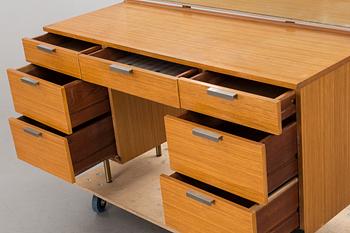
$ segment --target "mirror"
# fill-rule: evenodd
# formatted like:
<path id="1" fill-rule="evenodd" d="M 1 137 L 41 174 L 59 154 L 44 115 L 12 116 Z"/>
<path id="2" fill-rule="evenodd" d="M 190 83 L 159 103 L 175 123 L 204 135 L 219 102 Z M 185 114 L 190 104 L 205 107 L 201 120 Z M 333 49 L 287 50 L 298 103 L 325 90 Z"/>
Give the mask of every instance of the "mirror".
<path id="1" fill-rule="evenodd" d="M 219 9 L 227 11 L 228 10 L 233 13 L 245 15 L 249 14 L 253 17 L 264 18 L 276 20 L 290 21 L 302 24 L 309 24 L 315 26 L 319 25 L 330 28 L 345 28 L 350 31 L 350 0 L 173 0 L 169 1 L 161 1 L 164 2 L 172 2 L 189 5 L 196 7 L 207 7 Z"/>

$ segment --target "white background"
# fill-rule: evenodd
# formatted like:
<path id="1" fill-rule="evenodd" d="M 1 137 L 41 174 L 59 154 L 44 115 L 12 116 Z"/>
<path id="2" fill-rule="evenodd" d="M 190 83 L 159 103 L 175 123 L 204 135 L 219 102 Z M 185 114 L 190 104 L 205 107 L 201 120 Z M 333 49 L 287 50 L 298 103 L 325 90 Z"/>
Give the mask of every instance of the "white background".
<path id="1" fill-rule="evenodd" d="M 101 216 L 96 216 L 91 210 L 91 195 L 50 175 L 17 160 L 7 121 L 9 116 L 17 116 L 13 108 L 6 73 L 6 68 L 17 68 L 26 64 L 24 57 L 21 41 L 21 37 L 30 37 L 42 34 L 42 26 L 119 2 L 111 0 L 51 0 L 47 1 L 33 0 L 16 0 L 8 1 L 0 0 L 0 7 L 0 120 L 0 233 L 114 233 L 134 233 L 143 232 L 147 233 L 166 232 L 155 226 L 117 208 L 109 208 L 107 212 Z"/>

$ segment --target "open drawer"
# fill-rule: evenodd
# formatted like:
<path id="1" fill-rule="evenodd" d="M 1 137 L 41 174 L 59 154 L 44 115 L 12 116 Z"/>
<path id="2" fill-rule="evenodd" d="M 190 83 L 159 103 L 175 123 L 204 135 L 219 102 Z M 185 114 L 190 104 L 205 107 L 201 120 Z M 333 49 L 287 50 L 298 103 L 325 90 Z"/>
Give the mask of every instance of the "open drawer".
<path id="1" fill-rule="evenodd" d="M 297 125 L 292 118 L 287 119 L 283 124 L 282 135 L 274 135 L 229 122 L 196 113 L 188 112 L 180 117 L 166 116 L 165 123 L 171 169 L 183 174 L 258 203 L 266 203 L 268 200 L 268 195 L 289 180 L 298 174 L 297 151 Z"/>
<path id="2" fill-rule="evenodd" d="M 153 58 L 131 53 L 110 48 L 105 48 L 94 53 L 87 55 L 81 55 L 80 60 L 82 76 L 83 80 L 104 86 L 126 93 L 154 101 L 160 103 L 179 108 L 178 84 L 177 77 L 188 77 L 198 72 L 197 69 Z"/>
<path id="3" fill-rule="evenodd" d="M 267 205 L 259 205 L 213 187 L 197 181 L 188 177 L 176 173 L 170 176 L 161 175 L 161 187 L 165 220 L 166 225 L 180 232 L 203 233 L 269 233 L 273 232 L 277 233 L 289 233 L 297 229 L 299 225 L 298 214 L 298 180 L 296 179 L 288 183 L 270 196 Z"/>
<path id="4" fill-rule="evenodd" d="M 79 64 L 79 59 L 78 55 L 82 53 L 89 53 L 96 50 L 100 48 L 100 46 L 87 42 L 54 34 L 49 33 L 32 39 L 24 38 L 23 41 L 23 45 L 26 58 L 27 61 L 32 63 L 38 65 L 78 78 L 81 76 Z"/>
<path id="5" fill-rule="evenodd" d="M 295 92 L 284 88 L 279 87 L 248 80 L 206 71 L 191 78 L 181 78 L 179 81 L 179 86 L 181 107 L 185 109 L 194 111 L 257 129 L 278 135 L 282 133 L 282 120 L 295 113 Z"/>
<path id="6" fill-rule="evenodd" d="M 16 70 L 12 69 L 8 69 L 8 77 L 11 89 L 14 105 L 17 112 L 41 122 L 51 127 L 68 134 L 72 133 L 73 128 L 105 113 L 110 111 L 108 92 L 107 88 L 102 87 L 82 81 L 66 75 L 34 65 L 29 65 Z"/>
<path id="7" fill-rule="evenodd" d="M 55 176 L 72 183 L 75 183 L 75 176 L 94 166 L 100 162 L 113 157 L 117 154 L 111 115 L 106 115 L 98 118 L 81 126 L 77 127 L 72 135 L 67 135 L 46 126 L 40 123 L 26 117 L 12 118 L 9 121 L 17 153 L 18 158 Z"/>

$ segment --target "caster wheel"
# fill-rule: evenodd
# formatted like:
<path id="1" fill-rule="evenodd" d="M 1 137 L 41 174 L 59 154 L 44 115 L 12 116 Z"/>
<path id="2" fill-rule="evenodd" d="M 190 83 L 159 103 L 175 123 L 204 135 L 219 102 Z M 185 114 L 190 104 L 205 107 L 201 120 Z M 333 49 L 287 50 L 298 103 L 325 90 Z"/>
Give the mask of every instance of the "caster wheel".
<path id="1" fill-rule="evenodd" d="M 92 208 L 94 212 L 98 214 L 103 213 L 106 209 L 107 202 L 104 200 L 94 195 L 92 199 Z"/>

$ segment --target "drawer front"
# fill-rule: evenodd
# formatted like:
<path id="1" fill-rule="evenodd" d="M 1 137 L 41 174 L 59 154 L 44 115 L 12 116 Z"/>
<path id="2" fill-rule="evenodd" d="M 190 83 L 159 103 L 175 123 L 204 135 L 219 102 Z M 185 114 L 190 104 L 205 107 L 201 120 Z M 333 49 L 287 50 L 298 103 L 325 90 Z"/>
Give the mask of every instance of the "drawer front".
<path id="1" fill-rule="evenodd" d="M 177 78 L 150 71 L 144 70 L 140 68 L 129 67 L 125 65 L 82 54 L 79 57 L 81 67 L 82 77 L 83 80 L 110 88 L 126 93 L 148 99 L 160 103 L 178 108 L 180 106 L 178 92 Z"/>
<path id="2" fill-rule="evenodd" d="M 255 232 L 254 219 L 254 213 L 247 210 L 240 206 L 223 199 L 175 179 L 164 175 L 161 178 L 161 188 L 163 203 L 165 221 L 166 225 L 182 233 L 231 233 L 234 228 L 236 233 L 251 233 Z"/>
<path id="3" fill-rule="evenodd" d="M 248 140 L 226 133 L 175 117 L 167 116 L 165 121 L 171 168 L 176 171 L 184 174 L 240 196 L 259 203 L 266 203 L 268 195 L 267 184 L 267 174 L 265 145 L 261 143 Z"/>
<path id="4" fill-rule="evenodd" d="M 72 183 L 75 180 L 71 158 L 66 138 L 59 136 L 15 118 L 11 118 L 9 121 L 15 145 L 18 157 L 20 159 L 51 174 Z"/>
<path id="5" fill-rule="evenodd" d="M 47 43 L 39 41 L 32 39 L 28 39 L 23 39 L 23 44 L 26 60 L 31 63 L 45 67 L 56 71 L 62 73 L 78 78 L 81 78 L 78 56 L 79 52 L 57 46 Z"/>
<path id="6" fill-rule="evenodd" d="M 9 69 L 8 72 L 8 76 L 15 108 L 16 112 L 17 112 L 37 120 L 47 125 L 69 134 L 72 132 L 72 128 L 67 105 L 67 101 L 64 87 L 18 71 Z"/>
<path id="7" fill-rule="evenodd" d="M 161 175 L 161 188 L 165 221 L 166 225 L 182 233 L 258 233 L 281 232 L 289 233 L 298 228 L 299 223 L 295 219 L 299 207 L 298 198 L 298 182 L 296 179 L 288 183 L 269 197 L 269 202 L 265 205 L 254 205 L 254 203 L 249 203 L 237 197 L 230 196 L 230 194 L 224 194 L 227 198 L 216 195 L 222 193 L 220 190 L 211 189 L 214 193 L 206 191 L 183 180 L 180 180 L 173 176 Z"/>
<path id="8" fill-rule="evenodd" d="M 181 107 L 185 109 L 194 111 L 239 124 L 267 132 L 279 135 L 282 131 L 281 106 L 281 101 L 265 97 L 238 91 L 234 91 L 231 89 L 184 78 L 179 79 L 179 86 Z"/>

